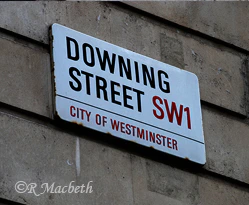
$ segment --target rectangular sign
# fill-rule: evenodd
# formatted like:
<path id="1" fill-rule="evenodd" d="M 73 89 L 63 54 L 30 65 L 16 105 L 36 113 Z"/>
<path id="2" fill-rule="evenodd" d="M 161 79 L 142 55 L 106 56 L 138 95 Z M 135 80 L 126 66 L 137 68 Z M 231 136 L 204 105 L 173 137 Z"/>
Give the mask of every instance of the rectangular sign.
<path id="1" fill-rule="evenodd" d="M 52 49 L 54 68 L 55 90 L 55 113 L 62 119 L 69 122 L 73 122 L 98 131 L 110 134 L 116 137 L 131 141 L 182 158 L 201 164 L 206 162 L 199 89 L 198 79 L 194 74 L 136 53 L 57 24 L 52 24 Z"/>

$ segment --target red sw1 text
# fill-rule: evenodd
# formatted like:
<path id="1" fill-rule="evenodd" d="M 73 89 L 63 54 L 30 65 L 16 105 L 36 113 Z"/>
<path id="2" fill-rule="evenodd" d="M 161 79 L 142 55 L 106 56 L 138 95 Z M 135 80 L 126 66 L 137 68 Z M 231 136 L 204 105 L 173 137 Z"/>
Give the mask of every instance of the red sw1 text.
<path id="1" fill-rule="evenodd" d="M 156 109 L 153 109 L 153 114 L 156 118 L 161 120 L 167 117 L 169 122 L 172 123 L 174 122 L 174 115 L 176 120 L 176 121 L 179 126 L 182 126 L 182 119 L 184 114 L 186 113 L 187 121 L 187 125 L 188 129 L 191 129 L 191 124 L 190 109 L 189 107 L 185 107 L 185 109 L 183 105 L 180 105 L 179 110 L 177 107 L 175 102 L 172 102 L 170 106 L 169 101 L 168 103 L 167 99 L 163 99 L 158 96 L 153 96 L 152 101 Z"/>

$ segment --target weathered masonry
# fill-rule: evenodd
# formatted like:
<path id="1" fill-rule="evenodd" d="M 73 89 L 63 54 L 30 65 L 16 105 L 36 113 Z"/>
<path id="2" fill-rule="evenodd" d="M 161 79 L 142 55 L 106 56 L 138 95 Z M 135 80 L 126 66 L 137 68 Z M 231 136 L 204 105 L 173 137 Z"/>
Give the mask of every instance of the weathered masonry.
<path id="1" fill-rule="evenodd" d="M 0 2 L 0 9 L 0 79 L 0 205 L 39 204 L 122 204 L 221 205 L 248 205 L 249 197 L 249 127 L 248 114 L 249 98 L 248 69 L 249 41 L 248 12 L 249 4 L 245 2 L 104 2 Z M 80 103 L 76 104 L 68 103 L 62 111 L 67 113 L 73 123 L 66 122 L 60 119 L 60 113 L 54 113 L 55 93 L 60 94 L 60 86 L 54 86 L 55 79 L 53 74 L 56 63 L 51 56 L 52 45 L 49 32 L 52 24 L 58 24 L 150 58 L 195 74 L 198 78 L 200 87 L 201 109 L 205 142 L 206 162 L 204 166 L 194 163 L 187 156 L 180 158 L 169 155 L 182 149 L 178 140 L 155 130 L 137 126 L 136 122 L 128 122 L 120 118 L 105 118 L 100 112 L 95 114 Z M 113 105 L 111 112 L 116 113 L 116 107 L 124 106 L 124 117 L 133 118 L 135 112 L 142 116 L 142 113 L 151 114 L 149 121 L 165 121 L 177 131 L 183 126 L 189 133 L 196 128 L 192 119 L 192 109 L 185 104 L 169 100 L 168 96 L 175 92 L 176 88 L 170 73 L 165 69 L 161 69 L 139 60 L 135 60 L 117 52 L 104 50 L 98 45 L 81 42 L 69 35 L 65 40 L 65 56 L 70 63 L 67 68 L 67 87 L 80 95 L 93 96 L 100 107 L 106 103 Z M 87 128 L 92 119 L 101 126 L 108 122 L 112 132 L 104 133 Z M 131 137 L 129 141 L 114 137 L 113 132 Z M 132 139 L 152 144 L 147 147 L 134 143 Z M 117 75 L 119 80 L 106 78 L 101 74 Z M 155 146 L 168 150 L 167 154 L 156 150 Z M 148 104 L 152 105 L 151 113 L 146 113 Z M 152 96 L 149 101 L 145 100 L 148 95 Z M 188 95 L 180 94 L 187 99 Z"/>

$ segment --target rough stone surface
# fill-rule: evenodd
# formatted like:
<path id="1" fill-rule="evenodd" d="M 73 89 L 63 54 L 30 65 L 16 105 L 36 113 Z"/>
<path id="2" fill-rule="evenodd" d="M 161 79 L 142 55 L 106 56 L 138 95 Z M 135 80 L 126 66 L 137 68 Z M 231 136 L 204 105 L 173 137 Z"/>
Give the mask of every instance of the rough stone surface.
<path id="1" fill-rule="evenodd" d="M 214 2 L 210 3 L 204 2 L 125 2 L 125 3 L 165 19 L 176 23 L 180 25 L 200 32 L 219 39 L 242 48 L 249 50 L 249 38 L 247 34 L 249 33 L 249 29 L 247 25 L 249 17 L 248 9 L 249 5 L 245 2 Z"/>
<path id="2" fill-rule="evenodd" d="M 187 205 L 211 205 L 215 204 L 220 205 L 229 205 L 240 204 L 244 205 L 248 204 L 249 194 L 248 189 L 236 187 L 230 183 L 224 181 L 213 177 L 201 176 L 195 173 L 191 173 L 171 167 L 167 165 L 138 157 L 134 156 L 132 158 L 132 172 L 134 196 L 134 204 L 143 204 L 147 205 L 154 204 Z"/>
<path id="3" fill-rule="evenodd" d="M 161 55 L 162 61 L 179 68 L 184 69 L 184 59 L 183 50 L 182 41 L 179 40 L 175 38 L 168 37 L 167 35 L 161 34 L 160 40 L 161 38 Z"/>
<path id="4" fill-rule="evenodd" d="M 246 115 L 246 104 L 247 102 L 245 98 L 246 91 L 245 76 L 246 71 L 244 65 L 247 56 L 238 52 L 228 49 L 224 46 L 212 44 L 200 39 L 194 39 L 190 37 L 184 36 L 182 37 L 185 69 L 196 74 L 199 80 L 200 86 L 201 99 L 205 101 L 219 106 L 236 112 L 241 114 Z"/>
<path id="5" fill-rule="evenodd" d="M 183 201 L 184 197 L 183 197 L 185 193 L 182 193 L 179 197 L 175 196 L 175 198 L 170 197 L 170 193 L 167 195 L 161 194 L 162 190 L 157 191 L 157 187 L 150 187 L 151 188 L 155 188 L 151 191 L 149 188 L 149 184 L 151 184 L 153 179 L 149 177 L 147 172 L 149 167 L 147 167 L 145 159 L 134 156 L 132 156 L 132 175 L 133 181 L 134 205 L 138 205 L 142 204 L 146 205 L 157 204 L 163 204 L 167 203 L 173 205 L 182 205 L 187 204 Z M 168 167 L 163 165 L 164 164 L 160 164 L 156 167 L 161 166 L 164 171 L 167 172 Z M 157 171 L 157 168 L 153 169 L 154 172 L 155 170 L 154 176 L 160 177 Z M 175 188 L 178 184 L 179 185 L 176 181 L 176 185 L 172 189 L 171 194 L 173 193 Z M 155 167 L 156 163 L 151 161 L 150 161 L 147 163 L 153 164 Z M 166 183 L 168 183 L 162 180 L 161 184 L 165 182 Z M 155 181 L 154 184 L 158 183 L 159 182 Z M 149 183 L 148 181 L 148 177 L 150 181 Z M 151 174 L 152 171 L 149 170 Z M 162 175 L 165 176 L 165 174 Z"/>
<path id="6" fill-rule="evenodd" d="M 12 39 L 7 39 L 0 36 L 1 51 L 0 52 L 0 66 L 1 70 L 0 85 L 0 101 L 10 105 L 36 113 L 47 117 L 51 116 L 52 111 L 51 101 L 52 99 L 51 92 L 50 58 L 48 53 L 42 49 L 35 47 L 29 47 L 29 45 L 22 44 L 17 42 Z"/>
<path id="7" fill-rule="evenodd" d="M 249 155 L 248 148 L 249 140 L 248 136 L 249 130 L 249 125 L 239 121 L 237 118 L 228 116 L 222 113 L 217 113 L 211 110 L 203 109 L 204 134 L 206 146 L 207 164 L 206 162 L 205 168 L 211 171 L 228 177 L 233 178 L 246 183 L 249 183 L 249 165 L 248 161 Z"/>
<path id="8" fill-rule="evenodd" d="M 163 62 L 179 67 L 196 74 L 199 80 L 201 99 L 205 101 L 233 111 L 246 116 L 246 100 L 245 95 L 246 95 L 245 72 L 246 72 L 244 64 L 248 56 L 245 55 L 220 45 L 213 44 L 200 38 L 194 38 L 191 36 L 178 33 L 173 35 L 168 32 L 165 34 L 161 34 L 161 58 Z"/>
<path id="9" fill-rule="evenodd" d="M 132 204 L 132 193 L 131 170 L 130 155 L 106 146 L 75 136 L 32 122 L 1 113 L 0 116 L 0 162 L 0 198 L 4 198 L 26 204 L 37 204 L 41 205 L 50 204 L 120 204 Z M 37 183 L 38 187 L 45 182 L 51 185 L 54 181 L 56 186 L 68 186 L 71 181 L 74 181 L 73 185 L 81 186 L 82 184 L 86 185 L 89 181 L 93 181 L 92 186 L 93 193 L 86 194 L 82 193 L 74 194 L 58 194 L 48 193 L 38 196 L 29 193 L 19 194 L 15 191 L 14 186 L 19 181 L 24 181 L 28 183 Z M 44 190 L 38 188 L 36 192 L 40 193 Z"/>
<path id="10" fill-rule="evenodd" d="M 111 16 L 112 9 L 108 7 L 103 3 L 91 2 L 31 2 L 24 2 L 12 3 L 10 2 L 1 2 L 0 12 L 1 16 L 5 16 L 0 21 L 0 27 L 44 43 L 47 44 L 49 43 L 48 31 L 49 27 L 54 23 L 59 23 L 68 26 L 73 29 L 78 30 L 87 34 L 99 37 L 104 40 L 107 39 L 111 39 L 113 36 L 110 35 L 111 29 L 112 14 Z"/>
<path id="11" fill-rule="evenodd" d="M 227 183 L 218 179 L 211 178 L 199 177 L 199 195 L 200 193 L 199 201 L 198 205 L 233 205 L 237 204 L 242 205 L 247 205 L 249 200 L 249 194 L 248 189 L 245 189 L 237 187 L 229 183 Z"/>
<path id="12" fill-rule="evenodd" d="M 147 182 L 148 190 L 158 193 L 162 194 L 171 198 L 177 200 L 184 202 L 187 204 L 195 204 L 198 200 L 198 189 L 197 185 L 198 185 L 197 175 L 196 175 L 173 168 L 168 166 L 167 167 L 160 164 L 161 163 L 156 163 L 147 161 L 146 164 L 147 178 Z"/>

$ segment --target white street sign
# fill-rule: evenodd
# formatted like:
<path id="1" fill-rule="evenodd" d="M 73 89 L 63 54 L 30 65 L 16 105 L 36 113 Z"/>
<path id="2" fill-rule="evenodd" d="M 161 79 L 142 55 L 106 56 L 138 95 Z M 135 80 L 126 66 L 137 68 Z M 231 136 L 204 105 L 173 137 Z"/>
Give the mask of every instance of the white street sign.
<path id="1" fill-rule="evenodd" d="M 57 24 L 52 24 L 52 50 L 54 65 L 55 91 L 55 110 L 57 115 L 62 119 L 69 122 L 73 122 L 98 131 L 111 134 L 116 137 L 135 142 L 139 144 L 159 150 L 163 152 L 201 164 L 205 164 L 206 161 L 200 102 L 199 86 L 197 76 L 191 73 L 106 42 Z"/>

